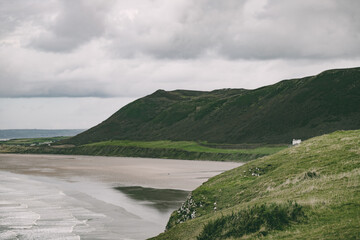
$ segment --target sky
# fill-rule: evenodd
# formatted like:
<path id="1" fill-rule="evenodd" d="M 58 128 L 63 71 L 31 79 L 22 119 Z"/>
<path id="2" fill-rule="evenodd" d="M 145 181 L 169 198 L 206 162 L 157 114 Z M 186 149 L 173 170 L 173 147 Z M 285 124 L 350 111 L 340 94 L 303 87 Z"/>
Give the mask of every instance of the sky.
<path id="1" fill-rule="evenodd" d="M 33 128 L 46 129 L 89 128 L 103 121 L 127 103 L 161 89 L 167 90 L 186 89 L 207 91 L 224 88 L 241 88 L 252 89 L 275 83 L 281 80 L 314 75 L 328 69 L 360 66 L 360 1 L 356 0 L 202 0 L 42 0 L 1 0 L 0 5 L 0 129 Z"/>

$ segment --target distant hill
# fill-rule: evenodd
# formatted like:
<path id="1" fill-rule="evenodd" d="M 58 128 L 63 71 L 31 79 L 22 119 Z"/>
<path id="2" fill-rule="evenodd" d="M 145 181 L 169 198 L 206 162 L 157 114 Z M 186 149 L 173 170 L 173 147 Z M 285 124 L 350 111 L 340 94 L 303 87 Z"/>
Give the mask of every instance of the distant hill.
<path id="1" fill-rule="evenodd" d="M 72 144 L 82 144 L 107 140 L 140 140 L 144 141 L 157 140 L 170 140 L 205 141 L 217 143 L 290 143 L 293 138 L 307 139 L 319 135 L 332 132 L 336 130 L 360 129 L 360 68 L 352 68 L 350 69 L 342 69 L 328 70 L 317 75 L 299 79 L 285 80 L 278 83 L 253 90 L 239 89 L 222 89 L 209 92 L 181 90 L 171 91 L 158 90 L 152 94 L 134 101 L 122 108 L 102 123 L 66 141 Z"/>
<path id="2" fill-rule="evenodd" d="M 8 139 L 29 138 L 43 138 L 48 137 L 67 136 L 74 136 L 86 130 L 84 129 L 60 129 L 56 130 L 40 129 L 7 129 L 5 130 L 0 130 L 0 139 Z"/>

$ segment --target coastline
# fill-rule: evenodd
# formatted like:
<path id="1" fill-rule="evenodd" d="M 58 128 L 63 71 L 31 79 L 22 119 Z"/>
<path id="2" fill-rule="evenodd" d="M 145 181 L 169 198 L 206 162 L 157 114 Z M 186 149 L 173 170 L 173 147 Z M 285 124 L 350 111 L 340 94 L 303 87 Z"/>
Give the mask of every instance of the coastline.
<path id="1" fill-rule="evenodd" d="M 67 155 L 24 154 L 4 154 L 0 153 L 0 170 L 22 174 L 55 177 L 65 179 L 70 175 L 89 177 L 97 181 L 108 182 L 118 182 L 125 186 L 138 186 L 165 189 L 177 189 L 190 191 L 201 185 L 205 181 L 209 178 L 227 170 L 243 165 L 244 163 L 208 161 L 204 160 L 199 161 L 193 160 L 164 159 L 150 158 L 117 157 L 99 156 Z"/>
<path id="2" fill-rule="evenodd" d="M 50 154 L 65 155 L 96 156 L 124 157 L 137 158 L 156 158 L 167 159 L 190 160 L 227 161 L 230 162 L 246 162 L 270 154 L 256 153 L 246 153 L 242 152 L 232 153 L 214 152 L 192 151 L 188 151 L 183 149 L 173 148 L 151 148 L 135 146 L 131 146 L 93 145 L 95 146 L 87 145 L 77 146 L 71 145 L 49 146 L 45 145 L 37 146 L 10 145 L 4 144 L 0 146 L 0 154 L 42 154 L 46 155 Z"/>

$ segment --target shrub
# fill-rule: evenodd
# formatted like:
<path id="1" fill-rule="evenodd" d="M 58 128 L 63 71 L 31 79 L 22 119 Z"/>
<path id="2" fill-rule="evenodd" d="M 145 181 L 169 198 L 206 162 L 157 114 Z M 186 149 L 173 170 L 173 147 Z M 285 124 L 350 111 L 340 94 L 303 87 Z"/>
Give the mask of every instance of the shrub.
<path id="1" fill-rule="evenodd" d="M 247 209 L 242 210 L 236 213 L 232 213 L 231 215 L 223 216 L 213 221 L 211 221 L 205 225 L 203 230 L 196 240 L 226 239 L 232 237 L 241 237 L 248 234 L 252 234 L 256 233 L 260 236 L 265 235 L 272 230 L 281 230 L 292 223 L 301 221 L 305 216 L 302 206 L 296 203 L 290 201 L 283 204 L 276 204 L 276 203 L 257 205 Z"/>

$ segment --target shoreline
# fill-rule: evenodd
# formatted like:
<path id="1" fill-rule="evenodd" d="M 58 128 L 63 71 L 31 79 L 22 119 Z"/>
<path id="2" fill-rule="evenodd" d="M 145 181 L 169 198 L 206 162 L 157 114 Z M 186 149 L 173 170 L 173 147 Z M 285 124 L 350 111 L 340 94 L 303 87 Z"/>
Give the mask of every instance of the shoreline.
<path id="1" fill-rule="evenodd" d="M 78 146 L 64 146 L 60 147 L 55 145 L 53 146 L 45 146 L 47 145 L 35 146 L 11 145 L 4 144 L 0 146 L 0 153 L 19 154 L 42 154 L 46 155 L 50 154 L 63 155 L 98 156 L 125 157 L 148 158 L 174 159 L 183 160 L 202 160 L 215 161 L 238 162 L 245 162 L 268 155 L 268 153 L 255 153 L 236 152 L 232 153 L 200 151 L 190 151 L 179 148 L 166 148 L 133 146 L 99 145 L 90 146 L 86 145 Z"/>
<path id="2" fill-rule="evenodd" d="M 69 155 L 47 154 L 6 154 L 0 153 L 0 170 L 23 174 L 56 177 L 64 179 L 72 175 L 89 177 L 95 180 L 111 183 L 119 182 L 124 186 L 138 186 L 163 189 L 176 189 L 190 191 L 199 186 L 209 178 L 230 169 L 243 165 L 245 163 L 233 162 L 223 162 L 200 160 L 188 160 L 168 159 L 146 158 L 120 157 L 102 156 Z"/>
<path id="3" fill-rule="evenodd" d="M 18 236 L 25 238 L 50 239 L 56 237 L 70 239 L 145 239 L 155 236 L 164 231 L 171 212 L 177 209 L 186 198 L 187 192 L 192 190 L 199 186 L 209 178 L 222 172 L 241 165 L 240 163 L 205 161 L 138 158 L 110 157 L 58 155 L 0 154 L 0 189 L 2 193 L 0 199 L 0 219 L 2 227 L 0 234 L 0 239 L 12 239 Z"/>

